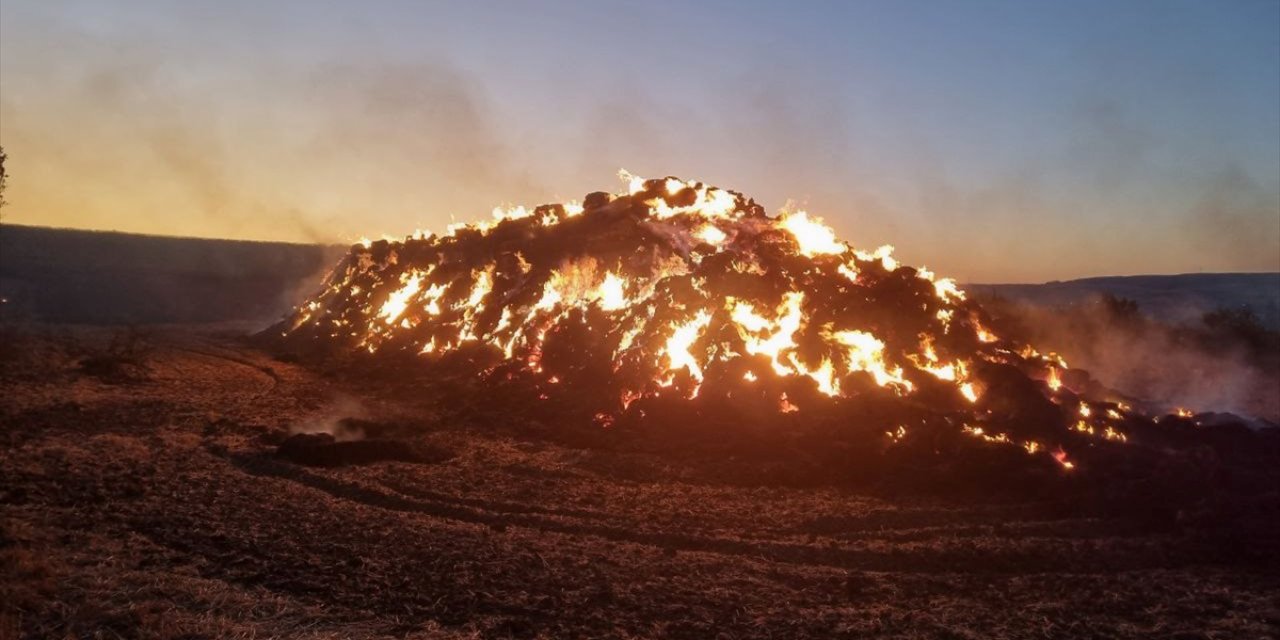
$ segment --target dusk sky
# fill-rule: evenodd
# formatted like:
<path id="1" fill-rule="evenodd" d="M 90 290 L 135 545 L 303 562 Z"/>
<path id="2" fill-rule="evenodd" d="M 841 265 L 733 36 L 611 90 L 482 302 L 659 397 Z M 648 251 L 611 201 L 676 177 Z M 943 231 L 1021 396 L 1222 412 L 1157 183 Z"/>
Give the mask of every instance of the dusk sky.
<path id="1" fill-rule="evenodd" d="M 0 141 L 10 156 L 5 222 L 209 237 L 337 242 L 485 218 L 494 206 L 578 199 L 591 190 L 620 190 L 619 167 L 645 177 L 677 175 L 744 192 L 775 211 L 790 200 L 834 226 L 841 237 L 863 249 L 893 243 L 901 260 L 970 282 L 1038 281 L 1113 274 L 1280 270 L 1280 0 L 1197 2 L 359 2 L 65 2 L 0 0 Z"/>

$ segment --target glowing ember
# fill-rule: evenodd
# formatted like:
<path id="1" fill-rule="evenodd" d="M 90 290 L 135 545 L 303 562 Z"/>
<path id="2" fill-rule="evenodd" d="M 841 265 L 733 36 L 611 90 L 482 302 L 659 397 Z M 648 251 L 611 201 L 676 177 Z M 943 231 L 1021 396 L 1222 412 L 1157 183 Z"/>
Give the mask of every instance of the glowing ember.
<path id="1" fill-rule="evenodd" d="M 706 225 L 698 231 L 697 236 L 704 241 L 717 246 L 721 244 L 727 239 L 727 235 L 717 227 L 710 225 Z"/>
<path id="2" fill-rule="evenodd" d="M 790 402 L 785 393 L 780 398 L 779 410 L 783 413 L 791 413 L 799 411 L 798 407 Z"/>
<path id="3" fill-rule="evenodd" d="M 668 369 L 673 372 L 682 369 L 687 369 L 694 379 L 701 381 L 703 377 L 702 369 L 698 359 L 688 350 L 711 319 L 711 315 L 704 311 L 700 311 L 695 318 L 684 324 L 676 326 L 671 336 L 666 343 L 666 352 L 670 362 Z"/>
<path id="4" fill-rule="evenodd" d="M 625 284 L 623 280 L 612 273 L 607 273 L 597 292 L 600 306 L 604 311 L 615 311 L 623 308 L 627 306 L 627 300 L 624 291 Z"/>
<path id="5" fill-rule="evenodd" d="M 378 315 L 388 324 L 393 324 L 403 312 L 408 302 L 409 298 L 417 294 L 421 286 L 421 276 L 414 274 L 408 277 L 403 287 L 391 293 L 388 299 L 381 307 Z"/>
<path id="6" fill-rule="evenodd" d="M 1049 388 L 1053 391 L 1057 391 L 1061 389 L 1062 385 L 1057 369 L 1050 367 L 1046 382 Z"/>
<path id="7" fill-rule="evenodd" d="M 1061 449 L 1059 449 L 1052 452 L 1053 458 L 1065 469 L 1069 470 L 1074 468 L 1074 464 L 1067 460 L 1067 453 Z"/>
<path id="8" fill-rule="evenodd" d="M 810 219 L 806 212 L 801 211 L 784 216 L 781 220 L 780 225 L 792 234 L 799 245 L 800 253 L 805 256 L 811 256 L 823 254 L 840 254 L 846 251 L 847 247 L 837 239 L 833 230 L 826 226 L 819 220 Z"/>

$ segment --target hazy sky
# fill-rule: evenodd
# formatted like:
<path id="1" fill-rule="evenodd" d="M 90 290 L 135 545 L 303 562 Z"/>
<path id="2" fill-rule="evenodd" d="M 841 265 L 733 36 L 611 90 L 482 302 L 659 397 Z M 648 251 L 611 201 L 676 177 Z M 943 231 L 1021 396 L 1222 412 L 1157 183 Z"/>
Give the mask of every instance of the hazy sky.
<path id="1" fill-rule="evenodd" d="M 8 222 L 234 238 L 342 241 L 486 217 L 495 204 L 534 204 L 622 187 L 613 174 L 622 166 L 642 176 L 678 175 L 745 192 L 773 210 L 794 199 L 860 248 L 894 243 L 902 260 L 970 281 L 1034 281 L 1106 274 L 1280 270 L 1280 0 L 1173 2 L 587 2 L 91 2 L 0 0 L 0 142 L 10 154 Z"/>

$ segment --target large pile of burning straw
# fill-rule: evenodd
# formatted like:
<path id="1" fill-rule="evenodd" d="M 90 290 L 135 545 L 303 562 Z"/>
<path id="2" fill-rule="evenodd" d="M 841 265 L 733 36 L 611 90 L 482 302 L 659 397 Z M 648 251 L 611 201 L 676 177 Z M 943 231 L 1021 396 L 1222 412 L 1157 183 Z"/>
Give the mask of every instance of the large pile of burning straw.
<path id="1" fill-rule="evenodd" d="M 1067 474 L 1147 436 L 1194 424 L 1187 416 L 1146 417 L 1055 356 L 995 335 L 983 311 L 950 280 L 894 261 L 891 246 L 862 252 L 839 240 L 821 221 L 799 211 L 772 216 L 742 194 L 676 178 L 642 179 L 624 173 L 625 194 L 591 193 L 581 202 L 495 211 L 491 221 L 450 227 L 446 234 L 357 243 L 328 277 L 322 290 L 275 329 L 287 344 L 413 360 L 427 367 L 463 352 L 490 389 L 511 389 L 514 380 L 532 405 L 572 400 L 573 413 L 596 428 L 616 429 L 660 422 L 666 430 L 699 429 L 704 422 L 729 421 L 758 430 L 783 430 L 802 423 L 861 443 L 874 441 L 880 454 L 907 447 L 936 454 L 958 446 L 1001 450 L 1058 474 Z"/>

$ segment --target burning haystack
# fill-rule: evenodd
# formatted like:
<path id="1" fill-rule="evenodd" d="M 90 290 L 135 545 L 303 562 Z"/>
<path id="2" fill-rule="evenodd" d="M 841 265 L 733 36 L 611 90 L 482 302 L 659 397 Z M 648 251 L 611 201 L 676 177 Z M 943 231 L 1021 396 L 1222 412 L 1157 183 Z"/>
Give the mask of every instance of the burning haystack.
<path id="1" fill-rule="evenodd" d="M 558 417 L 615 429 L 659 422 L 664 430 L 698 429 L 709 423 L 732 422 L 754 431 L 786 431 L 796 424 L 822 425 L 820 431 L 885 452 L 903 448 L 939 454 L 959 446 L 998 450 L 1061 474 L 1117 448 L 1155 423 L 1096 389 L 1081 372 L 1070 370 L 1063 359 L 994 334 L 983 311 L 950 280 L 894 261 L 891 246 L 862 252 L 841 241 L 819 220 L 799 211 L 773 216 L 739 193 L 676 178 L 642 179 L 625 174 L 626 193 L 591 193 L 583 201 L 495 211 L 492 221 L 451 227 L 446 233 L 356 244 L 325 281 L 324 289 L 276 328 L 287 344 L 412 359 L 428 367 L 461 353 L 502 403 L 499 391 L 517 383 L 530 401 L 573 407 Z"/>

